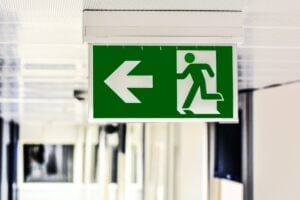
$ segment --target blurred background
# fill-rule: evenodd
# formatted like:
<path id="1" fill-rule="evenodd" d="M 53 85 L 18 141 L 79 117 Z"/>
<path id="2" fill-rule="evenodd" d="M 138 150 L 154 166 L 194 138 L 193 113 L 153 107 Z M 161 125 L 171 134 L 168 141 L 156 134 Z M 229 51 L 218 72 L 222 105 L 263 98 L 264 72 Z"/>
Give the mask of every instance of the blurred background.
<path id="1" fill-rule="evenodd" d="M 297 153 L 300 152 L 299 117 L 300 87 L 300 3 L 295 0 L 255 0 L 249 1 L 241 0 L 82 0 L 0 0 L 0 184 L 0 200 L 88 200 L 224 200 L 300 200 L 299 179 L 300 158 Z M 243 39 L 237 47 L 239 102 L 239 123 L 230 124 L 218 123 L 88 123 L 88 45 L 83 43 L 83 35 L 82 14 L 84 9 L 126 10 L 208 10 L 243 11 Z"/>

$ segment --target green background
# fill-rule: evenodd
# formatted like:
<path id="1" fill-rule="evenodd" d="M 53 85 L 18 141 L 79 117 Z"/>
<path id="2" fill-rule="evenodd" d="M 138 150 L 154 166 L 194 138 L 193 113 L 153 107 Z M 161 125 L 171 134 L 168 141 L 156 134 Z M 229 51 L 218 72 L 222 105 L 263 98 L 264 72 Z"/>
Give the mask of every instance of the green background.
<path id="1" fill-rule="evenodd" d="M 92 47 L 93 53 L 92 63 L 93 71 L 93 117 L 96 118 L 234 118 L 233 91 L 233 51 L 232 46 L 109 46 L 95 45 Z M 224 96 L 224 101 L 218 102 L 218 110 L 221 114 L 206 114 L 184 115 L 178 113 L 176 104 L 177 100 L 176 58 L 176 50 L 215 50 L 217 54 L 217 90 Z M 140 75 L 153 75 L 153 88 L 140 88 L 130 89 L 133 93 L 142 103 L 136 104 L 127 104 L 104 83 L 104 80 L 114 72 L 125 60 L 141 60 L 140 64 L 129 74 Z"/>

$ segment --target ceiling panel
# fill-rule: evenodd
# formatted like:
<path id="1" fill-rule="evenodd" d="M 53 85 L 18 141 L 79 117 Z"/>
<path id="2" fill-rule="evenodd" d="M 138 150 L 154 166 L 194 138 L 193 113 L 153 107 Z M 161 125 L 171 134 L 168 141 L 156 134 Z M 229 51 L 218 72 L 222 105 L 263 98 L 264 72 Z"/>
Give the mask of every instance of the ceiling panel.
<path id="1" fill-rule="evenodd" d="M 0 0 L 0 4 L 3 10 L 7 11 L 13 15 L 17 16 L 17 21 L 28 24 L 43 23 L 67 24 L 72 25 L 78 25 L 81 19 L 81 13 L 83 6 L 83 0 Z"/>
<path id="2" fill-rule="evenodd" d="M 245 7 L 244 28 L 245 35 L 244 42 L 239 49 L 239 55 L 240 77 L 241 82 L 240 87 L 245 89 L 254 88 L 261 88 L 276 84 L 282 84 L 300 81 L 300 42 L 299 38 L 300 32 L 300 2 L 295 0 L 279 0 L 275 1 L 265 0 L 253 0 L 247 2 Z"/>
<path id="3" fill-rule="evenodd" d="M 0 103 L 2 113 L 7 105 L 7 113 L 16 112 L 15 103 L 21 98 L 22 102 L 39 99 L 43 101 L 48 99 L 72 101 L 72 92 L 78 87 L 86 91 L 88 86 L 87 48 L 82 42 L 82 10 L 87 9 L 140 10 L 244 10 L 244 42 L 238 46 L 239 89 L 259 88 L 274 84 L 300 80 L 300 2 L 296 0 L 278 0 L 274 1 L 268 0 L 212 0 L 0 0 L 0 96 Z M 45 105 L 41 105 L 32 110 L 33 104 L 20 108 L 28 112 L 25 117 L 38 117 L 43 110 Z M 74 115 L 82 112 L 82 108 L 73 102 L 66 115 Z M 66 69 L 60 69 L 56 66 L 76 66 L 72 72 L 68 73 Z M 59 115 L 54 113 L 43 119 L 47 120 L 55 119 Z M 55 107 L 59 110 L 66 106 L 61 102 L 56 102 Z M 65 72 L 69 75 L 64 76 Z M 61 84 L 52 84 L 56 82 Z"/>
<path id="4" fill-rule="evenodd" d="M 202 1 L 194 0 L 120 0 L 70 0 L 0 0 L 0 4 L 3 10 L 16 15 L 19 21 L 23 23 L 45 23 L 66 24 L 80 26 L 82 17 L 82 9 L 119 9 L 142 10 L 159 10 L 164 9 L 171 10 L 169 9 L 182 10 L 241 10 L 243 6 L 243 0 L 200 0 Z"/>

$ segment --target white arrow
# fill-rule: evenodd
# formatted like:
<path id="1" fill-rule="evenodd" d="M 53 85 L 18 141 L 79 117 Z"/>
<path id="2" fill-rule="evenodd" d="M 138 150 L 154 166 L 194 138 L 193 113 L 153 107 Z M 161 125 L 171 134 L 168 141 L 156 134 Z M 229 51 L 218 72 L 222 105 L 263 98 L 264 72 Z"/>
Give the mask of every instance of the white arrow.
<path id="1" fill-rule="evenodd" d="M 142 61 L 125 61 L 109 76 L 108 76 L 104 82 L 109 88 L 113 91 L 126 103 L 141 103 L 141 101 L 128 89 L 131 88 L 153 88 L 153 77 L 148 75 L 149 76 L 141 75 L 127 75 Z"/>

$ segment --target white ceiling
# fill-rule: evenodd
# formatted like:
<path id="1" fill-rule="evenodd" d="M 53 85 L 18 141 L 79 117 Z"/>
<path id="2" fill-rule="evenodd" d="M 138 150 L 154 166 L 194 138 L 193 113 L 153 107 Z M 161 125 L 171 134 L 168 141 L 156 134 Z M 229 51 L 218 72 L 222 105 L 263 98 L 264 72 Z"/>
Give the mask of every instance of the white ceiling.
<path id="1" fill-rule="evenodd" d="M 2 68 L 0 59 L 0 81 L 1 85 L 0 94 L 1 112 L 16 119 L 18 110 L 22 118 L 39 120 L 40 113 L 49 112 L 48 106 L 55 108 L 47 120 L 55 119 L 59 116 L 60 120 L 80 121 L 74 112 L 80 115 L 82 104 L 73 98 L 73 89 L 87 89 L 87 48 L 82 42 L 82 10 L 87 9 L 114 9 L 145 10 L 243 10 L 245 14 L 244 21 L 245 38 L 243 44 L 238 47 L 239 77 L 239 89 L 258 88 L 273 84 L 283 83 L 300 79 L 300 2 L 296 0 L 253 0 L 249 1 L 237 0 L 0 0 L 0 58 L 5 60 Z M 62 115 L 61 109 L 66 107 L 67 103 L 68 108 Z M 28 110 L 35 110 L 33 113 Z"/>

